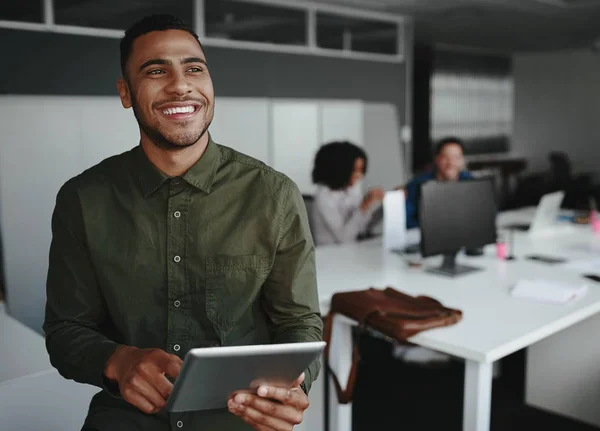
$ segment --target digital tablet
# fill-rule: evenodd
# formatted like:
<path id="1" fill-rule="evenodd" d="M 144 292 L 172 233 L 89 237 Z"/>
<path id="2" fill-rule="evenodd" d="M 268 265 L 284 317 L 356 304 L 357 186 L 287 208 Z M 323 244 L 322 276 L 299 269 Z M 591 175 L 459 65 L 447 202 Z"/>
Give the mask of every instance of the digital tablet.
<path id="1" fill-rule="evenodd" d="M 241 390 L 256 390 L 263 384 L 289 387 L 314 360 L 318 358 L 325 346 L 325 342 L 308 342 L 300 343 L 200 348 L 192 349 L 185 355 L 183 364 L 164 409 L 169 412 L 179 412 L 226 408 L 228 399 L 233 392 Z"/>

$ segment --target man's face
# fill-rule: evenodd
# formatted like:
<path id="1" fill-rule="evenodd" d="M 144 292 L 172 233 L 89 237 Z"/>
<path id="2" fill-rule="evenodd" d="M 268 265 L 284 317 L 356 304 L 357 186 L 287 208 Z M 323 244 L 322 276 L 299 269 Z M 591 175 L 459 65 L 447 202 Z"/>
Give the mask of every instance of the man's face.
<path id="1" fill-rule="evenodd" d="M 197 40 L 187 32 L 180 30 L 153 31 L 136 39 L 127 66 L 127 80 L 119 79 L 118 87 L 124 108 L 132 107 L 142 133 L 156 145 L 165 150 L 174 150 L 193 145 L 205 134 L 213 118 L 214 110 L 214 91 L 205 56 Z"/>
<path id="2" fill-rule="evenodd" d="M 464 155 L 460 144 L 445 144 L 440 152 L 436 157 L 435 162 L 439 179 L 446 181 L 453 181 L 458 180 L 461 171 L 464 165 Z"/>

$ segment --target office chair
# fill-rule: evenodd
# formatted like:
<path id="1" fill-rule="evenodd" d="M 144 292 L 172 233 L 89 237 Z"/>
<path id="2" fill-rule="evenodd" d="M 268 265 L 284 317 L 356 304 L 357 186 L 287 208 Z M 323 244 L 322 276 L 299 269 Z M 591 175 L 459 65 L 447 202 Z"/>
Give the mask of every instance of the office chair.
<path id="1" fill-rule="evenodd" d="M 307 211 L 309 223 L 309 226 L 311 230 L 311 235 L 312 233 L 313 224 L 312 215 L 312 210 L 314 203 L 314 196 L 306 194 L 303 194 L 302 196 Z"/>

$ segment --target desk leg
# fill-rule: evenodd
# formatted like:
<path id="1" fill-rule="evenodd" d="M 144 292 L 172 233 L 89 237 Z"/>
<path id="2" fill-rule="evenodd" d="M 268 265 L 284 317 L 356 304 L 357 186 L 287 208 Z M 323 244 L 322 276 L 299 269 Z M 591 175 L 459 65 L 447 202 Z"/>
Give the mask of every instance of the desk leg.
<path id="1" fill-rule="evenodd" d="M 465 360 L 465 368 L 464 403 L 463 410 L 463 431 L 490 431 L 491 402 L 493 369 L 493 363 L 483 363 L 470 360 Z"/>
<path id="2" fill-rule="evenodd" d="M 333 325 L 332 341 L 330 347 L 330 366 L 336 373 L 343 388 L 346 385 L 351 365 L 353 341 L 352 334 L 353 325 L 347 321 L 335 317 Z M 351 431 L 352 427 L 352 403 L 344 405 L 338 403 L 337 394 L 332 379 L 329 379 L 329 431 Z"/>

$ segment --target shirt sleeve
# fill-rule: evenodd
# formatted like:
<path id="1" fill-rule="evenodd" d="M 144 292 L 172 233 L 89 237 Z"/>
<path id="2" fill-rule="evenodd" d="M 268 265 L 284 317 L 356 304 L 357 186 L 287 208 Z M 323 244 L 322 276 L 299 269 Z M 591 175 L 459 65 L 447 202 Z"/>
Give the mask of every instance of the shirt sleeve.
<path id="1" fill-rule="evenodd" d="M 91 384 L 108 390 L 104 376 L 104 366 L 118 345 L 101 333 L 101 328 L 107 318 L 107 310 L 97 282 L 86 245 L 82 215 L 76 188 L 67 183 L 61 189 L 58 194 L 52 218 L 52 238 L 49 257 L 49 268 L 47 278 L 47 298 L 45 316 L 43 327 L 46 337 L 46 345 L 52 364 L 63 377 L 82 383 Z"/>
<path id="2" fill-rule="evenodd" d="M 300 192 L 295 184 L 291 183 L 283 194 L 281 214 L 279 218 L 280 228 L 280 237 L 275 254 L 274 262 L 269 275 L 263 287 L 262 305 L 267 315 L 275 343 L 309 342 L 322 340 L 323 323 L 320 315 L 315 266 L 315 249 L 309 227 L 306 209 Z M 317 377 L 320 370 L 320 361 L 316 360 L 305 371 L 304 391 L 308 392 L 312 383 Z"/>
<path id="3" fill-rule="evenodd" d="M 323 221 L 326 228 L 331 234 L 337 244 L 341 244 L 355 242 L 359 234 L 366 229 L 374 211 L 378 208 L 374 204 L 366 212 L 362 212 L 358 206 L 347 218 L 339 211 L 335 197 L 326 193 L 319 193 L 315 200 L 315 206 Z"/>

